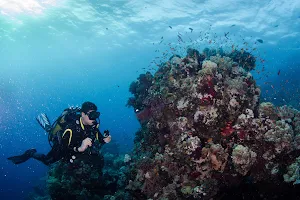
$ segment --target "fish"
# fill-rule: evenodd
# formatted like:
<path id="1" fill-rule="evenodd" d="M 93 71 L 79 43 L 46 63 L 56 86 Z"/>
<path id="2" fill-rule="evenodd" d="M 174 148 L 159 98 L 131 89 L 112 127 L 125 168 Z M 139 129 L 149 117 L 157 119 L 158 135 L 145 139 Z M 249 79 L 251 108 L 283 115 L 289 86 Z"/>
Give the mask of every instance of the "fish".
<path id="1" fill-rule="evenodd" d="M 258 39 L 257 40 L 259 43 L 263 43 L 263 40 L 262 39 Z"/>
<path id="2" fill-rule="evenodd" d="M 183 40 L 180 35 L 178 35 L 179 41 L 183 42 Z"/>
<path id="3" fill-rule="evenodd" d="M 188 28 L 192 31 L 190 32 L 193 32 L 193 29 L 192 28 Z"/>
<path id="4" fill-rule="evenodd" d="M 172 29 L 172 26 L 169 26 L 170 29 Z"/>
<path id="5" fill-rule="evenodd" d="M 228 36 L 229 32 L 225 33 L 224 32 L 224 36 L 228 39 L 227 34 Z"/>
<path id="6" fill-rule="evenodd" d="M 277 74 L 280 75 L 280 71 L 281 72 L 279 69 Z"/>
<path id="7" fill-rule="evenodd" d="M 274 25 L 275 29 L 276 28 L 280 25 Z"/>

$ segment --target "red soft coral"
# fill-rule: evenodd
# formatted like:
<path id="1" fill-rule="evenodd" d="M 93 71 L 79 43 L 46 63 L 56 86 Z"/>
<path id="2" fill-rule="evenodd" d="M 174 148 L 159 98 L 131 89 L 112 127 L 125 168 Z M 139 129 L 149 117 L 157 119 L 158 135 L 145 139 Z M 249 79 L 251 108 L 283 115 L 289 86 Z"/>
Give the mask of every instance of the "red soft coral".
<path id="1" fill-rule="evenodd" d="M 230 121 L 226 124 L 225 128 L 222 128 L 221 131 L 221 135 L 227 137 L 231 135 L 235 130 L 232 125 L 232 122 Z"/>

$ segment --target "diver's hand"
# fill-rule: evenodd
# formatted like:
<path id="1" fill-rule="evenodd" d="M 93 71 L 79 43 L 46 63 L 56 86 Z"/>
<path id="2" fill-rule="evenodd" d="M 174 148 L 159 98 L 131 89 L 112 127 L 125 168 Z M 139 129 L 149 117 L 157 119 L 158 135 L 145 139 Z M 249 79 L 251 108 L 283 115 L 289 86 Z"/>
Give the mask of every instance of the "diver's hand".
<path id="1" fill-rule="evenodd" d="M 83 140 L 81 145 L 78 149 L 79 152 L 84 152 L 87 148 L 92 146 L 92 139 L 91 138 L 87 138 Z"/>
<path id="2" fill-rule="evenodd" d="M 105 143 L 109 143 L 111 140 L 111 135 L 108 136 L 103 139 L 103 140 Z"/>

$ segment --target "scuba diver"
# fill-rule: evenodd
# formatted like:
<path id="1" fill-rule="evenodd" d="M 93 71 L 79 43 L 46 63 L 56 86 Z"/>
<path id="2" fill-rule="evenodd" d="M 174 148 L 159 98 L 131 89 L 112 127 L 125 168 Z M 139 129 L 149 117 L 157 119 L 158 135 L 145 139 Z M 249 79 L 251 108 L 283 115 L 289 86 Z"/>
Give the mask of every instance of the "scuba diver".
<path id="1" fill-rule="evenodd" d="M 59 160 L 64 159 L 72 163 L 77 158 L 83 155 L 89 156 L 94 155 L 100 156 L 100 150 L 103 144 L 111 142 L 111 137 L 108 130 L 104 130 L 104 137 L 100 132 L 98 128 L 100 122 L 99 117 L 101 112 L 97 112 L 97 106 L 91 102 L 84 102 L 80 108 L 76 107 L 67 108 L 55 122 L 51 125 L 47 115 L 43 113 L 36 118 L 38 122 L 47 133 L 50 146 L 52 147 L 50 151 L 47 155 L 39 153 L 34 149 L 30 149 L 26 151 L 21 155 L 6 158 L 15 164 L 19 164 L 24 162 L 31 158 L 38 160 L 48 166 L 49 165 Z"/>

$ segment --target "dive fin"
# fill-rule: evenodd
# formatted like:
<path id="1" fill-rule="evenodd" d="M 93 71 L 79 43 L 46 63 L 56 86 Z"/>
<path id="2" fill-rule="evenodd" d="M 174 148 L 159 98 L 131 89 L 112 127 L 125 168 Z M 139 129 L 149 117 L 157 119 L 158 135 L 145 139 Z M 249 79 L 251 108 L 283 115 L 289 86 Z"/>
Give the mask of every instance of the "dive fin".
<path id="1" fill-rule="evenodd" d="M 40 125 L 46 132 L 50 132 L 52 128 L 51 124 L 49 119 L 45 113 L 43 113 L 39 114 L 36 118 L 36 119 Z"/>
<path id="2" fill-rule="evenodd" d="M 21 155 L 17 156 L 13 156 L 6 159 L 13 161 L 12 162 L 15 164 L 19 164 L 24 162 L 31 158 L 33 155 L 33 154 L 37 152 L 36 149 L 30 149 L 26 151 Z"/>

